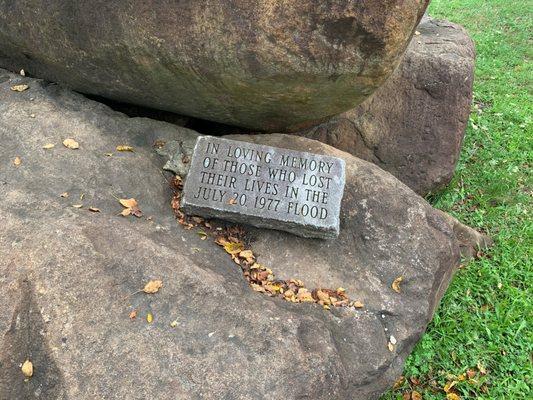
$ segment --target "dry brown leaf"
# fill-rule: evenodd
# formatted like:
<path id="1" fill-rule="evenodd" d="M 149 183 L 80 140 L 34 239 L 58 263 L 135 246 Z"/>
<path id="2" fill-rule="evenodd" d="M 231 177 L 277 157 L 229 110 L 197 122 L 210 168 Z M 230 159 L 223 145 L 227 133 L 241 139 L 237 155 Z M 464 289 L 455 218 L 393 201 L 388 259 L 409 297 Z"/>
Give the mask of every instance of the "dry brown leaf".
<path id="1" fill-rule="evenodd" d="M 131 320 L 135 319 L 137 315 L 137 311 L 136 310 L 132 310 L 129 315 L 130 320 Z"/>
<path id="2" fill-rule="evenodd" d="M 129 198 L 131 199 L 119 199 L 120 204 L 124 207 L 129 208 L 133 208 L 138 206 L 138 205 L 137 201 L 133 198 Z"/>
<path id="3" fill-rule="evenodd" d="M 403 276 L 398 276 L 393 282 L 391 286 L 394 291 L 398 293 L 400 293 L 400 284 L 403 280 Z"/>
<path id="4" fill-rule="evenodd" d="M 394 384 L 393 389 L 393 390 L 397 390 L 398 389 L 402 386 L 405 381 L 405 377 L 404 376 L 400 376 Z"/>
<path id="5" fill-rule="evenodd" d="M 121 211 L 120 215 L 125 216 L 127 216 L 131 214 L 132 210 L 131 208 L 125 208 Z"/>
<path id="6" fill-rule="evenodd" d="M 89 207 L 88 209 L 89 211 L 97 213 L 100 212 L 100 209 L 95 207 Z"/>
<path id="7" fill-rule="evenodd" d="M 419 392 L 415 391 L 412 391 L 411 395 L 411 399 L 414 400 L 423 400 L 422 396 Z"/>
<path id="8" fill-rule="evenodd" d="M 298 291 L 297 298 L 298 300 L 302 302 L 314 302 L 314 297 L 313 299 L 312 295 L 310 291 L 304 288 L 302 288 Z"/>
<path id="9" fill-rule="evenodd" d="M 71 138 L 68 138 L 63 141 L 63 145 L 68 148 L 71 149 L 79 149 L 79 143 L 75 140 Z"/>
<path id="10" fill-rule="evenodd" d="M 17 166 L 21 165 L 22 161 L 20 157 L 17 156 L 17 158 L 16 156 L 13 162 L 14 165 Z"/>
<path id="11" fill-rule="evenodd" d="M 364 306 L 364 304 L 362 302 L 358 301 L 354 301 L 353 304 L 354 307 L 357 308 L 363 308 Z"/>
<path id="12" fill-rule="evenodd" d="M 22 364 L 21 369 L 21 370 L 25 377 L 29 378 L 32 377 L 33 373 L 33 365 L 31 361 L 29 360 L 27 360 Z"/>
<path id="13" fill-rule="evenodd" d="M 132 146 L 126 145 L 118 145 L 116 148 L 117 151 L 122 152 L 134 152 L 134 148 Z"/>
<path id="14" fill-rule="evenodd" d="M 24 84 L 18 84 L 20 85 L 15 85 L 11 86 L 11 90 L 14 91 L 18 92 L 22 92 L 28 89 L 29 87 L 28 85 Z"/>
<path id="15" fill-rule="evenodd" d="M 472 369 L 468 369 L 466 372 L 467 376 L 469 379 L 473 379 L 476 375 L 476 371 Z"/>
<path id="16" fill-rule="evenodd" d="M 153 294 L 158 292 L 161 287 L 162 287 L 163 283 L 161 280 L 151 280 L 144 286 L 143 291 L 144 292 L 149 294 Z"/>
<path id="17" fill-rule="evenodd" d="M 51 149 L 55 147 L 55 144 L 51 143 L 48 143 L 44 145 L 41 147 L 44 149 Z"/>
<path id="18" fill-rule="evenodd" d="M 443 389 L 445 393 L 449 393 L 453 387 L 457 384 L 457 381 L 453 381 L 446 383 L 446 384 L 443 388 Z"/>

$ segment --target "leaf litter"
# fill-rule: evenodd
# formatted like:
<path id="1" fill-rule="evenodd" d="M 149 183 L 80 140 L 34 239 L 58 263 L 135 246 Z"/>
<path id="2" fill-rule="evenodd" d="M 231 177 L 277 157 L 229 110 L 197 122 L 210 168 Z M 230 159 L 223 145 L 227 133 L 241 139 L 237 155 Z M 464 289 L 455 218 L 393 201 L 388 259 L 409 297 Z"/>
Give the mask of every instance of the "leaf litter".
<path id="1" fill-rule="evenodd" d="M 209 237 L 213 237 L 216 244 L 220 245 L 224 250 L 241 269 L 244 277 L 253 290 L 274 297 L 278 297 L 293 303 L 317 303 L 327 310 L 331 307 L 350 307 L 360 309 L 364 307 L 363 302 L 351 300 L 346 293 L 344 288 L 331 289 L 327 288 L 316 288 L 310 289 L 305 286 L 304 282 L 298 279 L 288 279 L 284 280 L 276 278 L 274 272 L 264 265 L 257 262 L 253 251 L 245 246 L 245 233 L 241 226 L 215 227 L 209 221 L 197 216 L 187 216 L 180 210 L 181 196 L 183 185 L 183 179 L 177 174 L 171 182 L 171 186 L 174 192 L 171 202 L 171 206 L 178 222 L 187 230 L 200 226 L 204 229 L 197 233 L 202 241 Z"/>

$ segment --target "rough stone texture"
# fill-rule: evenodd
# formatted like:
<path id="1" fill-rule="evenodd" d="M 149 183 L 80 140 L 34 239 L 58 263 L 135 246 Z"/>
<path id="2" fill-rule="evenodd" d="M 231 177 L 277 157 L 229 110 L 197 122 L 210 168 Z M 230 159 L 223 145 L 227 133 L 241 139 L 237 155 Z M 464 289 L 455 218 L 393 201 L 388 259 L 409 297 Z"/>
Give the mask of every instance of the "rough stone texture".
<path id="1" fill-rule="evenodd" d="M 0 1 L 0 66 L 16 72 L 22 68 L 34 76 L 67 84 L 78 91 L 229 124 L 263 130 L 278 131 L 305 125 L 350 109 L 370 95 L 393 71 L 429 1 L 425 0 L 334 0 L 326 1 L 218 0 L 207 2 L 188 0 L 164 2 L 153 0 L 77 0 Z"/>
<path id="2" fill-rule="evenodd" d="M 195 132 L 143 118 L 130 118 L 60 87 L 0 72 L 0 383 L 0 399 L 148 399 L 376 399 L 400 374 L 404 360 L 423 332 L 459 261 L 459 246 L 446 219 L 404 185 L 378 167 L 320 143 L 303 138 L 274 135 L 237 138 L 272 145 L 342 157 L 346 162 L 346 183 L 339 240 L 329 241 L 300 238 L 289 234 L 248 228 L 253 247 L 261 262 L 269 265 L 278 275 L 303 279 L 308 286 L 345 287 L 349 295 L 365 303 L 364 310 L 338 309 L 328 312 L 314 304 L 293 304 L 251 291 L 240 270 L 220 247 L 175 223 L 169 204 L 172 193 L 161 169 L 163 162 L 151 145 L 155 139 L 190 143 L 196 136 Z M 113 196 L 136 198 L 146 218 L 120 217 L 121 207 Z M 149 279 L 163 279 L 164 286 L 156 295 L 135 294 Z M 18 364 L 28 357 L 34 362 L 35 375 L 25 383 Z M 116 153 L 111 157 L 104 156 L 120 144 L 133 144 L 136 153 Z M 65 137 L 73 137 L 81 144 L 78 150 L 68 150 L 60 144 Z M 401 295 L 389 289 L 393 279 L 404 276 Z M 31 88 L 21 93 L 11 92 L 9 86 L 26 81 Z M 391 334 L 398 340 L 392 353 L 386 346 Z M 138 310 L 137 320 L 130 321 L 128 316 L 133 307 Z M 57 144 L 52 150 L 41 149 L 48 141 Z M 144 319 L 149 311 L 155 316 L 151 325 Z M 16 155 L 23 161 L 18 167 L 12 164 Z M 88 211 L 88 206 L 99 207 L 99 214 Z M 71 207 L 83 202 L 83 210 Z M 58 196 L 67 190 L 68 198 Z M 178 327 L 168 325 L 176 319 Z"/>
<path id="3" fill-rule="evenodd" d="M 339 216 L 345 181 L 345 173 L 344 160 L 319 154 L 287 150 L 279 147 L 264 146 L 204 135 L 197 140 L 181 199 L 181 206 L 186 214 L 217 218 L 260 227 L 287 231 L 299 236 L 328 239 L 337 237 L 339 233 Z"/>
<path id="4" fill-rule="evenodd" d="M 458 158 L 470 110 L 475 54 L 473 42 L 463 28 L 450 22 L 430 19 L 425 17 L 417 28 L 420 35 L 414 36 L 397 70 L 370 98 L 356 108 L 334 118 L 328 122 L 297 134 L 321 141 L 376 164 L 391 173 L 418 193 L 423 194 L 440 189 L 451 181 Z"/>

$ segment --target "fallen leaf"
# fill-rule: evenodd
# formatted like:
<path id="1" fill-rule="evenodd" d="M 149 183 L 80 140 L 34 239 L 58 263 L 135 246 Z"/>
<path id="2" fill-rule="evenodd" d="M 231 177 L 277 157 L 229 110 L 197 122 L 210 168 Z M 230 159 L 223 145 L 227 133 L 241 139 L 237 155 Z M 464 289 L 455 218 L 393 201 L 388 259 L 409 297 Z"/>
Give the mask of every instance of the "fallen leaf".
<path id="1" fill-rule="evenodd" d="M 13 162 L 14 165 L 17 166 L 21 165 L 22 161 L 20 157 L 17 156 L 17 158 L 16 156 Z"/>
<path id="2" fill-rule="evenodd" d="M 411 395 L 411 399 L 414 400 L 421 400 L 423 399 L 421 394 L 420 393 L 416 391 L 412 391 Z"/>
<path id="3" fill-rule="evenodd" d="M 469 379 L 473 379 L 476 375 L 476 371 L 472 369 L 468 369 L 466 372 L 467 375 Z"/>
<path id="4" fill-rule="evenodd" d="M 69 194 L 68 192 L 63 192 L 65 193 L 61 193 L 60 195 L 61 196 L 59 197 L 66 198 L 70 195 Z"/>
<path id="5" fill-rule="evenodd" d="M 21 370 L 25 377 L 29 378 L 32 377 L 33 373 L 33 365 L 31 361 L 29 360 L 27 360 L 22 364 L 21 369 Z"/>
<path id="6" fill-rule="evenodd" d="M 131 320 L 135 319 L 137 315 L 137 311 L 136 310 L 132 310 L 129 315 L 130 320 Z"/>
<path id="7" fill-rule="evenodd" d="M 363 308 L 364 306 L 364 304 L 362 302 L 358 301 L 354 301 L 353 304 L 354 307 L 357 308 Z"/>
<path id="8" fill-rule="evenodd" d="M 105 156 L 109 157 L 113 156 L 113 153 L 105 153 Z"/>
<path id="9" fill-rule="evenodd" d="M 144 292 L 150 294 L 152 294 L 157 293 L 162 286 L 163 284 L 161 280 L 151 280 L 144 286 L 143 291 Z"/>
<path id="10" fill-rule="evenodd" d="M 457 384 L 457 381 L 453 381 L 446 383 L 446 384 L 443 388 L 443 389 L 445 393 L 449 393 L 453 387 Z"/>
<path id="11" fill-rule="evenodd" d="M 404 277 L 400 276 L 394 280 L 391 286 L 394 291 L 398 293 L 400 293 L 400 284 L 403 280 L 403 278 Z"/>
<path id="12" fill-rule="evenodd" d="M 49 143 L 46 144 L 41 147 L 44 149 L 50 149 L 55 147 L 55 144 Z"/>
<path id="13" fill-rule="evenodd" d="M 14 91 L 18 92 L 22 92 L 28 89 L 29 87 L 28 85 L 24 84 L 18 84 L 20 85 L 15 85 L 11 86 L 11 90 Z"/>
<path id="14" fill-rule="evenodd" d="M 393 390 L 397 390 L 398 389 L 402 386 L 405 381 L 405 377 L 404 376 L 400 376 L 394 384 L 393 389 Z"/>
<path id="15" fill-rule="evenodd" d="M 242 242 L 228 242 L 222 246 L 224 247 L 224 248 L 227 253 L 234 255 L 239 253 L 244 250 L 244 246 Z"/>
<path id="16" fill-rule="evenodd" d="M 415 35 L 417 36 L 422 34 L 418 31 L 415 31 Z"/>
<path id="17" fill-rule="evenodd" d="M 120 204 L 124 207 L 129 208 L 133 208 L 137 206 L 138 205 L 137 201 L 133 198 L 129 198 L 131 199 L 119 199 Z"/>
<path id="18" fill-rule="evenodd" d="M 461 400 L 460 396 L 454 393 L 449 393 L 446 395 L 446 399 L 449 400 Z"/>
<path id="19" fill-rule="evenodd" d="M 394 351 L 394 345 L 392 343 L 388 342 L 387 346 L 389 351 L 392 352 Z"/>
<path id="20" fill-rule="evenodd" d="M 117 151 L 122 152 L 134 152 L 134 148 L 132 146 L 126 145 L 118 145 L 116 148 Z"/>
<path id="21" fill-rule="evenodd" d="M 120 214 L 123 216 L 127 216 L 131 214 L 132 209 L 130 208 L 124 208 L 121 212 Z"/>
<path id="22" fill-rule="evenodd" d="M 95 207 L 89 207 L 88 209 L 89 211 L 97 213 L 100 212 L 100 209 Z"/>
<path id="23" fill-rule="evenodd" d="M 82 208 L 83 206 L 83 204 L 74 204 L 76 205 L 72 205 L 72 207 L 77 208 Z"/>
<path id="24" fill-rule="evenodd" d="M 146 319 L 148 323 L 152 323 L 153 321 L 153 317 L 152 313 L 148 313 L 146 317 Z"/>
<path id="25" fill-rule="evenodd" d="M 202 231 L 200 231 L 196 233 L 200 236 L 201 241 L 202 240 L 206 240 L 208 236 L 206 232 Z"/>
<path id="26" fill-rule="evenodd" d="M 75 140 L 71 138 L 68 138 L 63 141 L 63 145 L 68 148 L 71 149 L 78 149 L 79 147 L 79 143 Z"/>
<path id="27" fill-rule="evenodd" d="M 177 327 L 178 323 L 175 319 L 174 322 L 173 320 L 170 324 L 170 326 L 174 328 Z"/>

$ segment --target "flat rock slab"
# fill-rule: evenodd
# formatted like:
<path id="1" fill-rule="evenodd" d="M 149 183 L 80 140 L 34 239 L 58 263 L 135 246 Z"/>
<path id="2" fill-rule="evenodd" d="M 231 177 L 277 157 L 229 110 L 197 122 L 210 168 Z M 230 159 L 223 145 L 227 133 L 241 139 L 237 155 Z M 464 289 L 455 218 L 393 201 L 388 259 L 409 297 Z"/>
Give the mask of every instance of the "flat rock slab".
<path id="1" fill-rule="evenodd" d="M 345 181 L 345 162 L 340 158 L 208 136 L 198 138 L 194 150 L 190 169 L 185 183 L 181 205 L 186 213 L 229 220 L 235 222 L 273 229 L 282 230 L 304 237 L 331 238 L 339 234 L 339 216 Z"/>
<path id="2" fill-rule="evenodd" d="M 402 372 L 403 362 L 423 333 L 459 261 L 459 247 L 452 228 L 444 217 L 399 181 L 376 166 L 313 140 L 282 135 L 243 136 L 235 139 L 343 158 L 346 164 L 346 183 L 340 219 L 340 234 L 337 240 L 308 239 L 269 229 L 249 229 L 250 242 L 259 262 L 273 269 L 277 276 L 303 280 L 308 287 L 344 287 L 349 296 L 364 303 L 364 309 L 334 308 L 328 312 L 316 303 L 295 304 L 252 291 L 233 260 L 212 240 L 202 240 L 197 229 L 186 230 L 176 223 L 170 204 L 173 193 L 161 170 L 164 161 L 154 152 L 154 141 L 194 143 L 196 132 L 144 118 L 130 118 L 58 86 L 0 71 L 0 394 L 0 399 L 199 399 L 373 400 L 390 387 Z M 122 207 L 115 198 L 136 198 L 145 217 L 119 216 Z M 33 378 L 25 383 L 19 364 L 29 356 L 36 367 Z M 164 285 L 157 294 L 137 293 L 149 279 L 161 279 Z M 66 148 L 60 143 L 69 136 L 80 142 L 77 151 Z M 389 287 L 398 276 L 404 277 L 399 294 Z M 135 152 L 116 152 L 116 145 L 133 145 Z M 30 86 L 21 93 L 9 89 L 18 83 Z M 138 311 L 135 320 L 128 318 L 132 310 Z M 54 148 L 42 149 L 47 142 L 55 144 Z M 386 345 L 395 337 L 392 352 Z M 145 319 L 149 313 L 154 316 L 151 324 Z"/>

